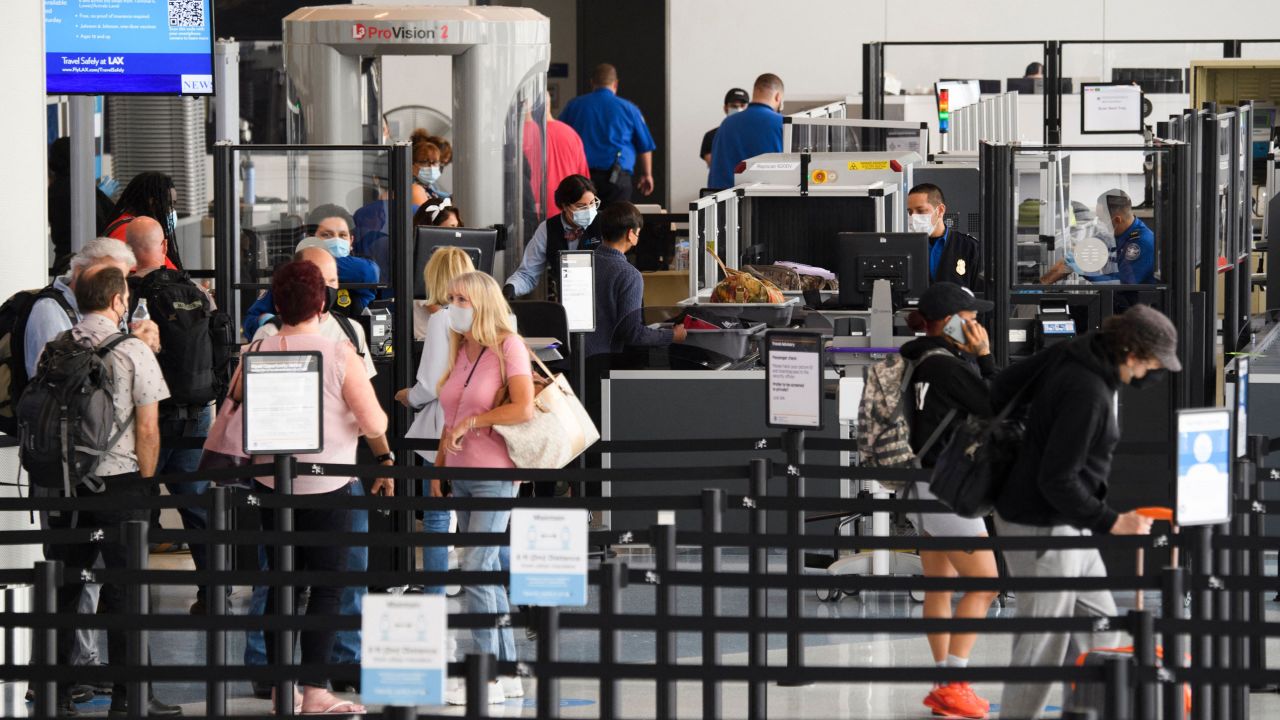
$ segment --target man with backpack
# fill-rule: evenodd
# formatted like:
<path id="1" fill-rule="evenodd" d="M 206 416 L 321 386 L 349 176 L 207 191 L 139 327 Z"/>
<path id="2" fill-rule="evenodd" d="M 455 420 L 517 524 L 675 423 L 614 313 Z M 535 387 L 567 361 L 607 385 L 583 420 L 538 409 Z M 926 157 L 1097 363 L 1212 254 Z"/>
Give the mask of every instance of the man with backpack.
<path id="1" fill-rule="evenodd" d="M 140 480 L 154 476 L 159 452 L 159 403 L 170 395 L 154 352 L 145 342 L 121 332 L 129 307 L 126 277 L 117 267 L 100 267 L 79 275 L 74 295 L 83 320 L 45 345 L 35 376 L 22 395 L 17 411 L 21 462 L 34 483 L 69 494 L 122 499 L 149 497 L 154 489 Z M 82 544 L 53 544 L 46 551 L 47 558 L 63 561 L 68 568 L 92 568 L 100 556 L 107 568 L 125 568 L 128 557 L 123 542 L 86 542 Z M 51 528 L 117 528 L 122 522 L 147 520 L 147 509 L 131 508 L 126 501 L 123 509 L 100 509 L 87 502 L 80 511 L 49 516 Z M 58 588 L 58 613 L 75 614 L 83 583 L 69 581 Z M 124 607 L 121 587 L 108 583 L 101 586 L 100 611 L 119 615 Z M 109 716 L 124 717 L 129 711 L 125 684 L 115 683 Z M 107 630 L 109 653 L 117 661 L 126 656 L 126 633 L 121 630 Z M 73 651 L 72 629 L 57 631 L 58 661 L 70 664 Z M 148 698 L 148 716 L 179 716 L 182 709 Z M 74 715 L 65 686 L 60 686 L 60 712 Z"/>
<path id="2" fill-rule="evenodd" d="M 1021 399 L 1028 403 L 1024 433 L 1011 469 L 995 499 L 995 526 L 1000 536 L 1057 537 L 1108 533 L 1122 535 L 1149 534 L 1152 521 L 1133 511 L 1119 512 L 1107 503 L 1107 488 L 1113 453 L 1120 436 L 1116 403 L 1120 386 L 1149 387 L 1165 373 L 1180 371 L 1176 329 L 1167 317 L 1147 305 L 1134 305 L 1124 313 L 1107 318 L 1100 329 L 1043 352 L 1007 370 L 996 378 L 992 390 L 993 408 Z M 1102 577 L 1108 572 L 1097 548 L 1004 552 L 1011 577 Z M 1068 590 L 1018 593 L 1018 617 L 1116 616 L 1117 609 L 1110 591 Z M 1015 667 L 1050 666 L 1070 661 L 1091 647 L 1115 645 L 1109 632 L 1078 638 L 1060 633 L 1016 634 L 1010 663 Z M 1049 697 L 1051 684 L 1020 684 L 1007 686 L 1002 697 L 1001 717 L 1039 718 Z"/>
<path id="3" fill-rule="evenodd" d="M 180 446 L 173 439 L 204 439 L 212 423 L 213 405 L 225 385 L 226 358 L 220 361 L 214 347 L 219 319 L 224 332 L 233 332 L 229 318 L 216 312 L 209 294 L 193 282 L 185 272 L 166 267 L 168 241 L 161 223 L 147 216 L 139 216 L 128 223 L 126 241 L 136 258 L 136 269 L 129 279 L 131 304 L 130 316 L 136 315 L 139 301 L 145 299 L 150 317 L 157 325 L 160 336 L 160 349 L 157 358 L 170 391 L 170 398 L 161 403 L 159 421 L 163 441 L 158 460 L 158 475 L 193 473 L 198 469 L 202 451 L 199 442 L 190 447 Z M 178 509 L 185 530 L 205 530 L 208 526 L 207 513 L 204 507 L 187 507 Z M 170 495 L 202 495 L 208 488 L 208 480 L 165 484 Z M 205 568 L 205 547 L 191 544 L 192 559 L 197 571 Z M 205 614 L 205 592 L 202 586 L 190 608 L 191 614 Z M 152 525 L 159 525 L 157 511 Z"/>

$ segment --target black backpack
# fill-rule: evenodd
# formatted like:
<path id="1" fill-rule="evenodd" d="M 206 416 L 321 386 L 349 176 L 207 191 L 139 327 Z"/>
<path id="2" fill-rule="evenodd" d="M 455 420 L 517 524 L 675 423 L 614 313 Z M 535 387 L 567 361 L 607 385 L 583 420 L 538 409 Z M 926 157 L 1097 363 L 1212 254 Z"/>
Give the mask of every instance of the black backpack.
<path id="1" fill-rule="evenodd" d="M 71 325 L 78 323 L 77 311 L 68 303 L 62 291 L 51 285 L 41 289 L 18 291 L 0 306 L 0 431 L 11 436 L 17 436 L 17 423 L 15 417 L 17 402 L 28 382 L 25 355 L 25 334 L 30 314 L 36 302 L 44 298 L 54 299 L 66 314 Z"/>
<path id="2" fill-rule="evenodd" d="M 183 272 L 160 268 L 133 282 L 131 303 L 135 308 L 138 299 L 146 298 L 150 317 L 159 328 L 161 350 L 157 357 L 171 397 L 162 404 L 169 406 L 203 406 L 218 398 L 226 385 L 226 369 L 231 359 L 229 345 L 234 343 L 234 336 L 228 343 L 224 336 L 232 325 L 224 313 L 213 311 L 208 296 Z"/>
<path id="3" fill-rule="evenodd" d="M 119 423 L 120 430 L 113 432 L 117 419 L 113 402 L 114 375 L 105 361 L 106 355 L 129 335 L 116 334 L 97 347 L 86 341 L 78 340 L 67 330 L 45 346 L 36 374 L 31 379 L 18 402 L 16 414 L 21 463 L 33 485 L 60 490 L 70 496 L 83 484 L 96 493 L 104 487 L 94 473 L 99 460 L 111 449 L 134 421 L 133 413 Z"/>

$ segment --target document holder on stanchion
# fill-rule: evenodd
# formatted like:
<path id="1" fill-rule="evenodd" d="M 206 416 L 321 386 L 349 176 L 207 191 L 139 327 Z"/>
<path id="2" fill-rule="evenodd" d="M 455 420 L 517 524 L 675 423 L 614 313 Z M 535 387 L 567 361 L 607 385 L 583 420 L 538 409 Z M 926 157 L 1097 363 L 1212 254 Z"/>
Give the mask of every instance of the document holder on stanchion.
<path id="1" fill-rule="evenodd" d="M 248 455 L 269 454 L 313 454 L 323 450 L 323 355 L 315 351 L 248 352 L 242 357 L 243 381 L 244 450 Z"/>

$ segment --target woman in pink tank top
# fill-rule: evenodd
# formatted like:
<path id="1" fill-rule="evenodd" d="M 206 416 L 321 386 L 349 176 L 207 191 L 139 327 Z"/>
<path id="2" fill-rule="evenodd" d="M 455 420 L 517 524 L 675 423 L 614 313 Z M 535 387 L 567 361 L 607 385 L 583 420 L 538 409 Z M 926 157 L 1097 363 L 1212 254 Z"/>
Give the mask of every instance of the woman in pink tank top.
<path id="1" fill-rule="evenodd" d="M 445 419 L 437 462 L 440 466 L 513 469 L 504 439 L 492 429 L 495 425 L 516 425 L 532 419 L 534 394 L 529 352 L 510 322 L 510 310 L 496 281 L 485 273 L 473 272 L 458 276 L 450 285 L 448 312 L 450 346 L 449 363 L 438 392 Z M 517 660 L 512 630 L 509 626 L 498 629 L 491 627 L 472 630 L 477 652 L 494 654 L 499 662 Z M 510 609 L 505 589 L 497 586 L 465 586 L 469 613 L 508 613 Z M 507 531 L 510 511 L 458 511 L 460 532 L 494 533 Z M 517 484 L 510 480 L 457 480 L 451 486 L 456 497 L 515 497 Z M 463 554 L 462 571 L 500 571 L 499 547 L 471 547 Z M 508 677 L 491 684 L 487 694 L 490 703 L 502 703 L 506 698 L 524 696 L 519 678 Z M 459 688 L 446 697 L 451 704 L 465 704 L 465 691 Z M 498 392 L 506 385 L 511 402 L 496 406 Z M 440 496 L 440 482 L 432 481 L 431 495 Z M 496 474 L 510 478 L 510 470 Z"/>

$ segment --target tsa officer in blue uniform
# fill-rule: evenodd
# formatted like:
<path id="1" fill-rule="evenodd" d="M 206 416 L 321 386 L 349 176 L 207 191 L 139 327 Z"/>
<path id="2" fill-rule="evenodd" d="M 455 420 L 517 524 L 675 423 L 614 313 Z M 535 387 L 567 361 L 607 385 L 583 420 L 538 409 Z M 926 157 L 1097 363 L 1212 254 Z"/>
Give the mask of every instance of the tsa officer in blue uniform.
<path id="1" fill-rule="evenodd" d="M 595 68 L 592 78 L 593 92 L 573 99 L 565 106 L 558 119 L 572 127 L 582 139 L 592 182 L 598 191 L 600 201 L 605 204 L 617 201 L 631 201 L 633 184 L 643 197 L 650 195 L 654 188 L 652 172 L 652 153 L 656 146 L 638 106 L 617 96 L 618 76 L 614 65 L 602 64 Z"/>
<path id="2" fill-rule="evenodd" d="M 907 196 L 908 230 L 913 233 L 925 233 L 929 235 L 929 275 L 931 283 L 948 282 L 967 288 L 974 293 L 983 293 L 981 246 L 976 238 L 947 226 L 944 220 L 946 212 L 945 198 L 942 189 L 932 183 L 923 183 L 912 187 Z"/>
<path id="3" fill-rule="evenodd" d="M 1142 220 L 1134 216 L 1131 198 L 1123 190 L 1113 189 L 1099 197 L 1096 235 L 1108 246 L 1110 255 L 1108 263 L 1097 273 L 1080 273 L 1087 282 L 1097 284 L 1149 285 L 1158 282 L 1155 271 L 1155 246 L 1154 233 Z M 1041 279 L 1044 284 L 1056 283 L 1074 270 L 1069 263 L 1062 259 Z"/>
<path id="4" fill-rule="evenodd" d="M 744 111 L 727 116 L 722 122 L 714 138 L 707 184 L 708 189 L 721 190 L 734 186 L 735 170 L 740 162 L 762 154 L 783 152 L 783 117 L 780 113 L 783 103 L 784 84 L 777 75 L 766 73 L 758 77 L 753 86 L 751 102 Z"/>

